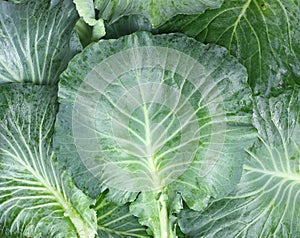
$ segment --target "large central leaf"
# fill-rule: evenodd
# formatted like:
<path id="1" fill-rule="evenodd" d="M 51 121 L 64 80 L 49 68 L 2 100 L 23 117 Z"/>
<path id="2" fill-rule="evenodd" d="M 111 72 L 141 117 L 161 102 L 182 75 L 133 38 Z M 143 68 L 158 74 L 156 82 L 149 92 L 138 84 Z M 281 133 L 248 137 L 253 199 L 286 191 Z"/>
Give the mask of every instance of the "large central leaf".
<path id="1" fill-rule="evenodd" d="M 194 37 L 203 42 L 213 42 L 224 46 L 231 51 L 248 70 L 250 84 L 253 88 L 255 94 L 259 93 L 263 95 L 268 95 L 274 92 L 274 89 L 277 93 L 279 88 L 283 89 L 290 84 L 299 83 L 299 56 L 300 52 L 299 43 L 299 19 L 300 15 L 299 0 L 276 0 L 272 1 L 256 0 L 225 0 L 221 8 L 214 10 L 209 10 L 205 14 L 188 16 L 179 16 L 173 19 L 161 29 L 164 31 L 180 31 Z"/>
<path id="2" fill-rule="evenodd" d="M 226 198 L 214 202 L 204 213 L 200 214 L 196 212 L 187 211 L 183 213 L 180 224 L 184 231 L 191 237 L 211 237 L 215 238 L 222 237 L 289 237 L 291 238 L 300 236 L 300 206 L 300 144 L 299 129 L 300 131 L 299 112 L 300 98 L 299 87 L 294 90 L 289 90 L 277 97 L 268 99 L 256 98 L 255 124 L 259 131 L 259 140 L 253 148 L 248 151 L 249 157 L 244 166 L 244 170 L 241 181 L 232 195 Z"/>
<path id="3" fill-rule="evenodd" d="M 84 195 L 74 184 L 70 176 L 58 166 L 50 144 L 53 131 L 53 125 L 57 109 L 56 100 L 56 88 L 52 87 L 12 84 L 1 86 L 0 107 L 0 204 L 0 237 L 68 237 L 93 238 L 96 233 L 96 213 L 89 208 L 93 204 L 93 200 Z"/>
<path id="4" fill-rule="evenodd" d="M 191 206 L 198 208 L 204 206 L 202 198 L 195 201 L 194 196 L 202 197 L 206 202 L 206 197 L 228 193 L 232 185 L 238 181 L 241 169 L 241 153 L 254 136 L 251 130 L 251 93 L 246 83 L 247 77 L 245 69 L 234 60 L 225 49 L 211 45 L 207 46 L 181 35 L 164 35 L 156 36 L 143 32 L 116 40 L 101 41 L 89 47 L 80 55 L 74 59 L 62 77 L 59 90 L 60 110 L 57 118 L 55 142 L 61 160 L 64 160 L 81 188 L 94 192 L 100 187 L 98 179 L 107 186 L 119 190 L 133 192 L 159 190 L 175 181 L 174 189 L 179 190 Z M 78 165 L 80 158 L 82 163 Z"/>
<path id="5" fill-rule="evenodd" d="M 17 4 L 10 3 L 4 0 L 0 0 L 0 83 L 5 82 L 31 82 L 35 84 L 53 84 L 57 83 L 58 77 L 65 68 L 69 60 L 73 57 L 77 50 L 75 41 L 72 43 L 71 39 L 77 16 L 76 10 L 71 0 L 64 0 L 60 1 L 55 5 L 49 0 L 43 0 L 39 1 L 31 0 L 27 0 Z"/>

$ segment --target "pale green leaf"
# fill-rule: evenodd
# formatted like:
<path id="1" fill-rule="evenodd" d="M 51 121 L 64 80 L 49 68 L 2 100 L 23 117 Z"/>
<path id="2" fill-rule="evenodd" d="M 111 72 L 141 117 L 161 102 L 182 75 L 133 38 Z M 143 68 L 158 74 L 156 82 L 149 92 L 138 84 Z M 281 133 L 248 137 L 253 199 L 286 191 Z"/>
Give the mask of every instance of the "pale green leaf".
<path id="1" fill-rule="evenodd" d="M 92 40 L 95 41 L 99 40 L 101 38 L 106 35 L 105 27 L 103 19 L 100 19 L 96 20 L 94 27 L 93 25 L 92 36 Z"/>
<path id="2" fill-rule="evenodd" d="M 244 166 L 242 178 L 235 191 L 232 195 L 220 200 L 214 201 L 204 213 L 193 212 L 187 210 L 181 214 L 180 224 L 183 231 L 187 233 L 189 237 L 211 237 L 215 238 L 232 237 L 245 237 L 249 238 L 264 237 L 279 237 L 292 238 L 300 236 L 300 206 L 300 138 L 299 134 L 300 128 L 300 92 L 298 87 L 293 90 L 289 90 L 277 97 L 273 97 L 266 99 L 259 97 L 255 99 L 256 107 L 254 119 L 254 123 L 259 131 L 259 140 L 248 152 L 249 156 Z"/>
<path id="3" fill-rule="evenodd" d="M 56 96 L 56 87 L 25 85 L 13 83 L 1 86 L 0 106 L 1 110 L 0 115 L 0 227 L 0 237 L 68 237 L 93 238 L 96 233 L 96 213 L 89 207 L 95 203 L 75 186 L 70 176 L 58 167 L 55 156 L 51 148 L 51 139 L 53 132 L 53 126 L 57 109 Z"/>
<path id="4" fill-rule="evenodd" d="M 89 39 L 88 38 L 89 43 L 92 41 L 96 41 L 98 40 L 105 35 L 105 28 L 103 19 L 96 19 L 95 16 L 95 12 L 93 0 L 74 0 L 72 1 L 76 4 L 76 8 L 79 14 L 79 15 L 88 26 L 84 26 L 81 22 L 80 26 L 83 31 L 81 31 L 79 35 L 81 36 L 81 41 L 85 41 L 86 39 L 84 38 L 88 37 Z M 88 35 L 82 34 L 83 32 L 88 31 L 91 26 L 92 28 L 92 35 L 90 38 Z"/>
<path id="5" fill-rule="evenodd" d="M 79 16 L 83 18 L 83 19 L 88 25 L 93 26 L 96 24 L 95 13 L 94 5 L 93 0 L 73 0 L 74 4 L 75 3 L 77 11 L 78 11 Z"/>

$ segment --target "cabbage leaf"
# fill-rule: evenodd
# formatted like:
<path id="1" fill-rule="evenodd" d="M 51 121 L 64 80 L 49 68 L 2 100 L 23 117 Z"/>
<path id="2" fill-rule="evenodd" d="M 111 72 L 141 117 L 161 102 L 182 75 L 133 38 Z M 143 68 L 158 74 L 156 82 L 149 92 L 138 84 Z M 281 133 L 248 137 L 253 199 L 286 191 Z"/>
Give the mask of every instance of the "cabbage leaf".
<path id="1" fill-rule="evenodd" d="M 223 48 L 213 45 L 205 45 L 181 34 L 159 35 L 154 36 L 148 32 L 140 32 L 115 40 L 103 40 L 88 47 L 71 61 L 68 68 L 62 75 L 59 85 L 59 95 L 60 109 L 57 117 L 54 141 L 59 160 L 64 163 L 80 188 L 94 197 L 107 188 L 115 192 L 115 198 L 128 196 L 128 200 L 123 202 L 133 202 L 130 206 L 130 211 L 138 216 L 142 225 L 147 225 L 156 237 L 164 237 L 165 232 L 171 235 L 175 228 L 176 219 L 172 214 L 180 210 L 182 198 L 192 209 L 203 210 L 211 197 L 221 197 L 229 193 L 240 178 L 244 153 L 243 148 L 247 148 L 256 136 L 251 124 L 252 112 L 252 102 L 250 89 L 246 82 L 247 76 L 246 70 Z M 145 214 L 157 216 L 152 210 L 159 211 L 158 219 Z M 153 206 L 146 206 L 147 202 Z"/>

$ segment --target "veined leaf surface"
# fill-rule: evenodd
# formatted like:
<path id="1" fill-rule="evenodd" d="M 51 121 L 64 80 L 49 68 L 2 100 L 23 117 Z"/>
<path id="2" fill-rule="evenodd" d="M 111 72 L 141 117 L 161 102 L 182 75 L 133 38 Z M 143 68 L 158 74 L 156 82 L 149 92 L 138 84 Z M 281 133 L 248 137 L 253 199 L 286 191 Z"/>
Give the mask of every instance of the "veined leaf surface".
<path id="1" fill-rule="evenodd" d="M 53 132 L 53 126 L 57 109 L 56 98 L 56 87 L 25 85 L 13 83 L 1 86 L 0 109 L 0 233 L 1 237 L 68 237 L 93 238 L 96 233 L 96 213 L 89 207 L 95 203 L 75 186 L 70 176 L 64 171 L 58 168 L 51 146 L 51 139 Z"/>
<path id="2" fill-rule="evenodd" d="M 182 16 L 175 17 L 162 27 L 162 31 L 172 32 L 176 31 L 180 31 L 194 37 L 202 42 L 215 43 L 226 47 L 248 70 L 250 86 L 254 89 L 254 94 L 268 95 L 280 92 L 292 84 L 299 83 L 299 72 L 300 67 L 299 60 L 300 49 L 299 38 L 300 33 L 299 26 L 300 13 L 299 0 L 276 0 L 272 1 L 258 0 L 225 0 L 221 8 L 214 10 L 209 10 L 202 15 Z"/>
<path id="3" fill-rule="evenodd" d="M 35 84 L 41 84 L 54 85 L 57 81 L 60 74 L 65 68 L 70 60 L 78 51 L 76 40 L 72 38 L 74 28 L 77 18 L 77 12 L 71 0 L 62 0 L 55 4 L 49 2 L 51 0 L 40 0 L 42 1 L 29 0 L 23 1 L 18 4 L 10 3 L 4 0 L 0 0 L 0 83 L 7 82 L 31 82 Z"/>
<path id="4" fill-rule="evenodd" d="M 299 133 L 300 127 L 299 120 L 300 112 L 299 108 L 300 102 L 300 98 L 299 87 L 293 90 L 289 90 L 277 97 L 271 97 L 270 99 L 256 98 L 256 106 L 254 122 L 259 131 L 259 141 L 248 151 L 249 157 L 245 164 L 241 181 L 232 195 L 220 200 L 215 201 L 203 214 L 186 210 L 182 214 L 180 224 L 183 231 L 187 233 L 189 237 L 211 237 L 215 238 L 222 237 L 283 237 L 292 238 L 300 236 L 300 209 L 299 205 L 300 201 L 300 138 Z"/>

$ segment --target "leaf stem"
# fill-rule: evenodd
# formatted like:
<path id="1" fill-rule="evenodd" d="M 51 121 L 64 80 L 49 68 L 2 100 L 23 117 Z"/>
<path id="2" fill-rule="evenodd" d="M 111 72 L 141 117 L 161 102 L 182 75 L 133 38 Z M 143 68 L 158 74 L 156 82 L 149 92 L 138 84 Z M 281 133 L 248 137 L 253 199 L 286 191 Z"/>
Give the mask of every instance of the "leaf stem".
<path id="1" fill-rule="evenodd" d="M 159 213 L 160 231 L 160 238 L 176 238 L 176 234 L 175 230 L 172 229 L 172 224 L 169 219 L 168 204 L 167 206 L 168 200 L 168 195 L 162 192 L 158 201 L 159 207 Z"/>

